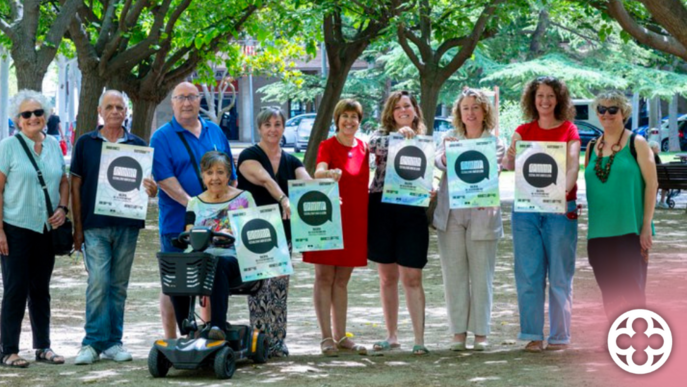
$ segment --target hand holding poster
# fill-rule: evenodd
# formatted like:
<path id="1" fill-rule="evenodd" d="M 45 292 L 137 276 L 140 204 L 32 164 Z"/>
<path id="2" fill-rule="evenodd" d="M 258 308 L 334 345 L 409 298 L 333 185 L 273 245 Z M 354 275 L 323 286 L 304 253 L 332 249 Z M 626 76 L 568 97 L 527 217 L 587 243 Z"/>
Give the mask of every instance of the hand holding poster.
<path id="1" fill-rule="evenodd" d="M 103 142 L 94 213 L 98 215 L 103 215 L 126 218 L 145 220 L 148 206 L 148 196 L 143 186 L 143 176 L 150 176 L 152 167 L 153 155 L 153 148 L 140 146 Z"/>
<path id="2" fill-rule="evenodd" d="M 448 176 L 449 203 L 450 209 L 481 207 L 492 207 L 500 205 L 498 170 L 498 165 L 496 155 L 496 139 L 492 137 L 468 140 L 452 141 L 446 143 L 447 172 Z"/>
<path id="3" fill-rule="evenodd" d="M 237 257 L 241 273 L 241 277 L 244 282 L 263 279 L 292 274 L 293 270 L 285 234 L 278 205 L 274 204 L 231 211 L 228 214 L 232 230 L 235 230 Z"/>
<path id="4" fill-rule="evenodd" d="M 565 142 L 535 142 L 519 141 L 516 145 L 516 158 L 515 162 L 516 182 L 514 211 L 519 212 L 565 213 L 566 207 L 566 196 L 565 192 L 566 182 L 566 151 L 567 147 Z"/>
<path id="5" fill-rule="evenodd" d="M 298 252 L 343 249 L 343 242 L 338 183 L 331 179 L 309 180 L 288 180 L 289 190 L 289 199 L 296 211 L 292 210 L 291 215 L 292 244 L 293 250 Z"/>
<path id="6" fill-rule="evenodd" d="M 423 207 L 428 207 L 430 199 L 430 193 L 432 189 L 434 153 L 435 149 L 433 138 L 429 136 L 418 135 L 411 139 L 407 139 L 398 133 L 394 133 L 389 136 L 389 147 L 386 173 L 383 190 L 382 202 L 389 203 Z"/>

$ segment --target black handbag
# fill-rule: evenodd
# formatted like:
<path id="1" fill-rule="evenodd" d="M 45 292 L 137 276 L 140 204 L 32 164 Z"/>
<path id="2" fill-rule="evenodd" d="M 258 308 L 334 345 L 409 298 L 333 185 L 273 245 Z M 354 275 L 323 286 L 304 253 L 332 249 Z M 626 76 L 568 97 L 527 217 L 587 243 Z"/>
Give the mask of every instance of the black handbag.
<path id="1" fill-rule="evenodd" d="M 69 218 L 65 218 L 65 222 L 60 227 L 52 229 L 51 233 L 55 255 L 71 255 L 73 248 L 73 242 L 72 223 Z M 37 173 L 40 185 L 41 185 L 45 198 L 48 214 L 48 218 L 52 217 L 53 213 L 52 206 L 43 175 L 33 157 L 26 143 L 18 132 L 16 136 L 22 146 Z"/>

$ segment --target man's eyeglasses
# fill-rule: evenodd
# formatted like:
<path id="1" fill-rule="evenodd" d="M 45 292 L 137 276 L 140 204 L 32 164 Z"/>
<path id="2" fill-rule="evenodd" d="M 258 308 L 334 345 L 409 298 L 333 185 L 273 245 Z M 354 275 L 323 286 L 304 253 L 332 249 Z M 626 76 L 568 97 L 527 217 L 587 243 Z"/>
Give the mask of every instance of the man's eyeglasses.
<path id="1" fill-rule="evenodd" d="M 44 109 L 37 109 L 33 111 L 26 111 L 19 113 L 20 116 L 25 119 L 29 119 L 33 115 L 36 117 L 41 117 L 43 116 L 45 112 Z"/>
<path id="2" fill-rule="evenodd" d="M 601 115 L 605 114 L 607 111 L 610 115 L 614 115 L 619 112 L 620 108 L 616 106 L 612 106 L 608 107 L 599 105 L 598 107 L 597 105 L 597 112 Z"/>
<path id="3" fill-rule="evenodd" d="M 178 101 L 183 103 L 184 101 L 193 102 L 194 102 L 200 99 L 200 96 L 198 95 L 189 95 L 185 96 L 183 95 L 173 96 L 172 98 Z"/>

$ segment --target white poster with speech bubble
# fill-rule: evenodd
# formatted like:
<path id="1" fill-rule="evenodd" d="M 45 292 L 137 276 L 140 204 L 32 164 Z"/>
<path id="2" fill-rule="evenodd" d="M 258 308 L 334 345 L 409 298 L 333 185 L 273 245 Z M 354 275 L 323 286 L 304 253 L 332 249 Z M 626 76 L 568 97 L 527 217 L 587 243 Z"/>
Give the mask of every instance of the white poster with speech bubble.
<path id="1" fill-rule="evenodd" d="M 419 135 L 410 140 L 397 133 L 389 134 L 389 146 L 384 184 L 383 189 L 382 202 L 396 204 L 424 207 L 428 207 L 432 188 L 435 145 L 432 136 Z"/>
<path id="2" fill-rule="evenodd" d="M 494 137 L 446 142 L 447 173 L 448 177 L 449 205 L 451 209 L 500 206 L 498 166 L 496 154 L 496 140 Z"/>
<path id="3" fill-rule="evenodd" d="M 151 175 L 154 148 L 141 146 L 103 142 L 98 179 L 98 183 L 94 213 L 98 215 L 102 215 L 142 220 L 146 219 L 148 204 L 148 196 L 143 186 L 143 178 Z"/>
<path id="4" fill-rule="evenodd" d="M 515 176 L 515 194 L 514 211 L 519 212 L 566 213 L 566 151 L 567 147 L 565 142 L 538 142 L 518 141 L 516 145 Z"/>
<path id="5" fill-rule="evenodd" d="M 289 250 L 279 208 L 277 204 L 268 205 L 231 211 L 228 214 L 232 230 L 235 230 L 237 258 L 243 282 L 272 278 L 284 275 L 289 275 L 293 273 Z"/>
<path id="6" fill-rule="evenodd" d="M 331 250 L 344 249 L 340 207 L 340 199 L 338 183 L 331 179 L 321 179 L 317 180 L 288 180 L 289 192 L 289 200 L 292 206 L 291 210 L 292 249 L 297 252 Z"/>

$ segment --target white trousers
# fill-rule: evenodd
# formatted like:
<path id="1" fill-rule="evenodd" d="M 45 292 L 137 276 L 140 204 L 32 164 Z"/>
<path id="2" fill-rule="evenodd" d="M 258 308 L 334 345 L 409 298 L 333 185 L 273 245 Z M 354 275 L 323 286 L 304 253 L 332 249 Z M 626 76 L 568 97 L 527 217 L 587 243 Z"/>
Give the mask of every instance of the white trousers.
<path id="1" fill-rule="evenodd" d="M 446 231 L 437 230 L 438 234 L 438 243 L 441 261 L 445 295 L 449 320 L 450 329 L 453 334 L 469 332 L 482 336 L 490 334 L 490 323 L 493 292 L 493 279 L 495 270 L 496 252 L 498 240 L 475 241 L 470 238 L 470 210 L 451 210 Z"/>

